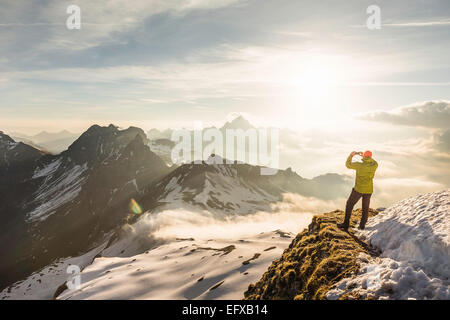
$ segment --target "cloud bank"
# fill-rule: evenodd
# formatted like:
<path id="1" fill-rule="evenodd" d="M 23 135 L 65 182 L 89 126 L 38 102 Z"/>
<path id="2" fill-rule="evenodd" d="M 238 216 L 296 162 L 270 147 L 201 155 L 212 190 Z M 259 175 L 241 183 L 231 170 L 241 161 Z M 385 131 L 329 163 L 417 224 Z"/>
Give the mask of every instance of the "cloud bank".
<path id="1" fill-rule="evenodd" d="M 443 152 L 450 153 L 450 129 L 448 129 L 444 131 L 437 132 L 434 137 L 435 145 L 437 149 L 438 150 Z"/>
<path id="2" fill-rule="evenodd" d="M 423 103 L 392 110 L 393 111 L 380 111 L 369 113 L 359 116 L 359 119 L 380 122 L 385 122 L 398 125 L 411 126 L 417 126 L 431 128 L 450 128 L 450 102 L 446 101 L 429 101 Z"/>
<path id="3" fill-rule="evenodd" d="M 345 199 L 330 201 L 321 200 L 313 197 L 306 197 L 295 194 L 283 194 L 283 201 L 273 204 L 273 212 L 259 212 L 247 215 L 216 216 L 210 212 L 189 210 L 185 209 L 167 210 L 156 213 L 147 213 L 134 224 L 126 227 L 126 232 L 131 236 L 146 242 L 146 239 L 162 241 L 178 238 L 191 238 L 207 240 L 212 238 L 217 239 L 237 239 L 257 235 L 263 232 L 268 232 L 279 230 L 296 234 L 309 224 L 313 215 L 342 208 L 345 203 Z"/>

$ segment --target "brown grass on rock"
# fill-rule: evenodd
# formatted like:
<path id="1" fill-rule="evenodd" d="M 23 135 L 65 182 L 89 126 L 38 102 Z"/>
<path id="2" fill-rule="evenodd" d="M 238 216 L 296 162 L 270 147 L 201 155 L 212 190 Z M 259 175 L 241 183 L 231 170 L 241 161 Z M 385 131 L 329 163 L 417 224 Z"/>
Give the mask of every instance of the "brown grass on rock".
<path id="1" fill-rule="evenodd" d="M 356 257 L 362 252 L 373 254 L 368 246 L 354 235 L 352 229 L 349 234 L 338 228 L 337 224 L 343 222 L 344 212 L 337 210 L 332 212 L 314 216 L 308 229 L 298 234 L 279 259 L 275 260 L 262 277 L 256 284 L 250 284 L 244 295 L 246 300 L 271 299 L 325 299 L 325 295 L 336 282 L 357 272 L 359 267 Z M 361 209 L 353 211 L 350 227 L 354 227 L 361 217 Z M 369 216 L 377 215 L 377 211 L 370 209 Z"/>

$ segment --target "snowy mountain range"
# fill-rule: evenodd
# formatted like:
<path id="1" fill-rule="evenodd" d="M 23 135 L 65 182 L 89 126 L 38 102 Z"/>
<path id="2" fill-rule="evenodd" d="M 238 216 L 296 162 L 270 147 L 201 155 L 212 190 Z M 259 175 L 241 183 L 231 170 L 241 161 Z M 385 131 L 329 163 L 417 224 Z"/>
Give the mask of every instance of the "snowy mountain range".
<path id="1" fill-rule="evenodd" d="M 276 214 L 257 215 L 250 220 L 218 221 L 191 211 L 166 210 L 157 214 L 146 214 L 123 230 L 119 239 L 102 243 L 83 255 L 59 260 L 0 292 L 0 299 L 236 299 L 253 298 L 250 293 L 261 299 L 287 299 L 286 293 L 296 299 L 324 297 L 328 299 L 449 299 L 449 225 L 447 217 L 449 207 L 450 190 L 407 199 L 370 218 L 367 230 L 356 232 L 361 241 L 353 234 L 343 233 L 335 224 L 343 219 L 342 211 L 315 216 L 309 226 L 312 216 L 307 214 L 297 215 L 290 213 L 281 217 L 284 222 L 283 229 L 306 229 L 295 237 L 293 233 L 280 230 L 267 231 L 281 225 L 275 218 Z M 65 283 L 68 277 L 66 270 L 71 264 L 82 267 L 80 287 L 69 289 Z"/>
<path id="2" fill-rule="evenodd" d="M 93 125 L 64 151 L 56 155 L 48 154 L 2 134 L 0 142 L 0 173 L 3 179 L 0 188 L 0 240 L 12 245 L 0 247 L 0 273 L 5 275 L 0 279 L 0 288 L 19 280 L 59 259 L 86 253 L 103 241 L 107 241 L 128 222 L 134 223 L 140 216 L 129 213 L 130 199 L 138 200 L 144 211 L 157 212 L 180 208 L 213 213 L 215 217 L 223 219 L 229 216 L 246 215 L 261 211 L 271 212 L 273 203 L 281 201 L 284 193 L 291 193 L 328 198 L 342 197 L 351 182 L 345 177 L 333 174 L 318 177 L 314 179 L 304 179 L 291 170 L 280 170 L 275 176 L 259 176 L 260 167 L 243 164 L 222 165 L 188 164 L 170 167 L 159 156 L 152 152 L 146 134 L 139 128 L 131 127 L 122 131 L 113 125 L 106 127 Z"/>
<path id="3" fill-rule="evenodd" d="M 162 135 L 150 140 L 142 129 L 132 127 L 122 130 L 113 125 L 105 127 L 94 125 L 76 139 L 65 151 L 55 155 L 46 153 L 0 132 L 0 241 L 9 245 L 0 247 L 0 299 L 132 299 L 242 299 L 250 283 L 255 283 L 272 263 L 278 263 L 281 254 L 296 260 L 296 246 L 305 234 L 294 235 L 312 221 L 312 210 L 298 209 L 309 202 L 340 200 L 346 196 L 353 183 L 348 177 L 335 174 L 326 174 L 310 179 L 303 178 L 289 168 L 272 175 L 260 175 L 261 167 L 244 163 L 216 164 L 220 156 L 214 155 L 204 161 L 169 166 L 167 158 L 173 142 Z M 337 239 L 344 239 L 345 252 L 358 272 L 326 284 L 319 295 L 331 299 L 346 297 L 383 299 L 430 298 L 448 299 L 449 259 L 449 190 L 405 200 L 370 219 L 366 231 L 356 233 L 362 242 L 355 242 L 355 235 L 341 234 L 336 225 L 339 218 L 314 218 L 307 231 L 314 232 L 314 239 L 324 239 L 324 248 L 338 247 Z M 73 264 L 81 269 L 82 285 L 76 289 L 67 288 L 67 268 Z M 379 270 L 380 286 L 373 290 L 366 285 L 373 277 L 373 270 Z M 227 123 L 224 127 L 245 127 L 250 124 L 244 118 Z M 259 297 L 266 287 L 263 276 L 251 297 Z M 294 285 L 287 296 L 316 297 L 314 292 L 296 293 Z M 374 256 L 360 245 L 364 242 L 382 255 Z M 288 266 L 302 268 L 303 260 L 297 260 Z M 353 241 L 355 250 L 350 253 L 348 245 Z M 325 219 L 327 224 L 320 224 L 317 219 Z M 420 287 L 428 288 L 426 292 L 419 292 Z M 327 256 L 328 251 L 316 256 Z M 281 272 L 280 283 L 285 281 Z"/>
<path id="4" fill-rule="evenodd" d="M 0 273 L 5 276 L 1 277 L 0 286 L 4 286 L 48 264 L 56 258 L 77 254 L 90 248 L 93 243 L 118 226 L 126 216 L 128 202 L 146 186 L 169 172 L 169 167 L 146 146 L 146 137 L 143 131 L 133 127 L 121 131 L 112 125 L 108 127 L 93 126 L 84 133 L 65 151 L 58 155 L 42 154 L 37 150 L 22 143 L 17 143 L 3 134 L 0 147 L 4 161 L 1 167 L 2 183 L 0 187 L 0 239 L 10 245 L 0 247 Z"/>
<path id="5" fill-rule="evenodd" d="M 162 130 L 152 129 L 147 132 L 147 136 L 149 140 L 149 145 L 155 153 L 165 160 L 168 165 L 172 165 L 171 153 L 175 143 L 172 139 L 172 135 L 176 130 L 170 129 Z M 222 157 L 227 157 L 226 142 L 226 134 L 227 130 L 242 130 L 243 133 L 250 129 L 259 129 L 254 126 L 246 119 L 242 116 L 238 116 L 231 121 L 227 121 L 222 127 L 217 127 L 213 126 L 194 130 L 187 130 L 190 134 L 192 139 L 194 139 L 194 131 L 200 131 L 203 136 L 207 130 L 212 129 L 218 130 L 222 135 L 224 139 L 223 144 L 224 148 L 221 150 L 215 150 L 215 154 L 216 154 Z M 248 145 L 244 145 L 242 149 L 245 155 L 245 159 L 249 159 L 249 154 L 250 150 Z M 241 147 L 236 144 L 234 148 L 234 155 L 237 155 L 237 151 Z M 202 152 L 207 145 L 206 142 L 202 147 Z M 195 155 L 193 152 L 193 160 L 197 160 Z M 282 129 L 283 133 L 288 129 Z M 271 128 L 264 128 L 268 130 Z M 207 160 L 206 158 L 201 160 Z"/>

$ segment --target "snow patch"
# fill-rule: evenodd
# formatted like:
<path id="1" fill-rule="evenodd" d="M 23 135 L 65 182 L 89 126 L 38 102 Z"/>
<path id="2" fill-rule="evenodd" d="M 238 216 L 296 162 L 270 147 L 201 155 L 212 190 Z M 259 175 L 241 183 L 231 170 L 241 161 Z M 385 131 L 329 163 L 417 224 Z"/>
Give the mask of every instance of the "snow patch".
<path id="1" fill-rule="evenodd" d="M 328 293 L 327 298 L 336 299 L 345 293 L 352 293 L 364 298 L 393 299 L 450 299 L 450 221 L 449 217 L 450 209 L 450 190 L 446 190 L 408 198 L 389 208 L 370 220 L 365 231 L 357 232 L 360 237 L 369 241 L 371 245 L 381 250 L 381 257 L 373 258 L 365 256 L 360 257 L 361 269 L 356 277 L 343 279 Z"/>
<path id="2" fill-rule="evenodd" d="M 34 179 L 47 176 L 52 174 L 57 171 L 62 162 L 61 158 L 58 158 L 42 168 L 37 168 L 34 173 L 32 177 L 32 179 Z"/>
<path id="3" fill-rule="evenodd" d="M 181 209 L 165 211 L 157 214 L 146 214 L 135 224 L 130 227 L 128 236 L 102 252 L 103 257 L 97 259 L 81 273 L 83 286 L 78 290 L 67 290 L 61 294 L 60 299 L 241 299 L 249 284 L 257 281 L 273 261 L 279 257 L 293 239 L 282 237 L 274 230 L 281 228 L 285 231 L 302 229 L 310 223 L 312 214 L 272 213 L 264 212 L 248 216 L 239 216 L 222 221 L 200 213 Z M 142 246 L 145 242 L 148 250 L 143 252 Z M 141 250 L 133 253 L 139 246 Z"/>
<path id="4" fill-rule="evenodd" d="M 55 212 L 59 207 L 72 200 L 78 195 L 84 182 L 82 175 L 87 169 L 87 164 L 77 165 L 62 174 L 55 177 L 52 175 L 60 164 L 52 163 L 52 164 L 42 169 L 48 173 L 35 195 L 34 203 L 37 203 L 37 207 L 27 214 L 27 222 L 33 222 L 38 220 L 42 221 Z M 35 174 L 42 174 L 42 171 Z"/>

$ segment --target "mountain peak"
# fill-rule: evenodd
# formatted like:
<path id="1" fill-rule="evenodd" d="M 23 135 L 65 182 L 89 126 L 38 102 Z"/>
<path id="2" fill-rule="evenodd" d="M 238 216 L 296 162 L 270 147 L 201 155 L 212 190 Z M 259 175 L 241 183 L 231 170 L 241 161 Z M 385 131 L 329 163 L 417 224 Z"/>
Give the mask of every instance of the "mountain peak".
<path id="1" fill-rule="evenodd" d="M 34 140 L 39 142 L 51 140 L 73 136 L 74 134 L 66 130 L 63 130 L 55 132 L 51 132 L 44 130 L 33 136 L 24 136 L 25 138 L 27 137 Z M 18 136 L 23 136 L 19 134 Z"/>
<path id="2" fill-rule="evenodd" d="M 5 142 L 9 144 L 11 143 L 15 143 L 15 141 L 9 136 L 2 131 L 0 131 L 0 142 L 5 143 Z"/>
<path id="3" fill-rule="evenodd" d="M 170 139 L 172 134 L 172 131 L 174 130 L 167 128 L 169 129 L 162 130 L 162 131 L 155 128 L 151 128 L 147 133 L 147 135 L 148 139 L 152 140 L 163 139 Z"/>
<path id="4" fill-rule="evenodd" d="M 6 168 L 11 167 L 17 167 L 20 174 L 24 174 L 29 164 L 41 157 L 41 152 L 33 147 L 28 145 L 21 142 L 16 142 L 14 139 L 0 131 L 0 171 Z"/>
<path id="5" fill-rule="evenodd" d="M 241 115 L 239 115 L 231 121 L 230 122 L 226 122 L 222 129 L 241 129 L 246 130 L 254 128 L 255 127 L 251 125 L 250 122 Z"/>
<path id="6" fill-rule="evenodd" d="M 81 163 L 86 161 L 103 159 L 113 153 L 117 153 L 118 152 L 132 142 L 143 145 L 147 143 L 147 137 L 142 129 L 135 127 L 130 127 L 127 129 L 119 130 L 117 126 L 111 124 L 108 126 L 100 126 L 95 124 L 88 129 L 75 141 L 70 145 L 67 151 L 70 155 Z"/>
<path id="7" fill-rule="evenodd" d="M 103 131 L 109 131 L 112 129 L 117 129 L 117 127 L 112 124 L 106 127 L 107 126 L 101 126 L 97 124 L 93 124 L 95 125 L 91 125 L 83 134 L 88 133 L 97 133 Z"/>

